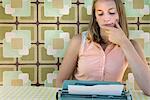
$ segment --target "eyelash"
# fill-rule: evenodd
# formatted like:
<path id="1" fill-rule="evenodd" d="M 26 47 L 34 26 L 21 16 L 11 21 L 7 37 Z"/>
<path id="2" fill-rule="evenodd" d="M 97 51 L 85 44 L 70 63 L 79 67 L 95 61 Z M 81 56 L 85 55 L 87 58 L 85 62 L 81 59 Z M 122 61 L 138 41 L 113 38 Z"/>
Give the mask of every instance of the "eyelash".
<path id="1" fill-rule="evenodd" d="M 110 15 L 114 15 L 116 13 L 109 13 Z M 97 15 L 102 16 L 104 14 L 99 14 Z"/>
<path id="2" fill-rule="evenodd" d="M 116 13 L 108 13 L 112 15 Z"/>

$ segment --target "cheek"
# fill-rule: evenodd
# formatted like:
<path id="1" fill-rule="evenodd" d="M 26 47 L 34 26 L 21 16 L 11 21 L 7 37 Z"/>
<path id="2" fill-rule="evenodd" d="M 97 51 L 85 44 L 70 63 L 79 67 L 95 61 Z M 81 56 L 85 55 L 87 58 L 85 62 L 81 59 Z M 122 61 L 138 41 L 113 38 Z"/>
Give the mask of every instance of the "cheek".
<path id="1" fill-rule="evenodd" d="M 119 22 L 119 17 L 118 16 L 114 16 L 112 19 L 112 22 L 115 23 L 116 21 Z"/>
<path id="2" fill-rule="evenodd" d="M 100 28 L 102 24 L 102 23 L 99 19 L 97 22 L 99 26 Z"/>
<path id="3" fill-rule="evenodd" d="M 96 20 L 99 26 L 102 24 L 102 18 L 96 16 Z"/>

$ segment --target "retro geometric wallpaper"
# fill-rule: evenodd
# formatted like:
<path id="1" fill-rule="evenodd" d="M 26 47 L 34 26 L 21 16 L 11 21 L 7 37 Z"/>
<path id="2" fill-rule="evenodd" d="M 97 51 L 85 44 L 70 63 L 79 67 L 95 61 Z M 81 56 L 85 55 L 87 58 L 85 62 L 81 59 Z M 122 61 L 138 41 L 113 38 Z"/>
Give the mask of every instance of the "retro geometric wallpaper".
<path id="1" fill-rule="evenodd" d="M 75 35 L 87 30 L 88 25 L 90 17 L 91 0 L 64 0 L 64 2 L 61 0 L 60 5 L 57 6 L 58 0 L 0 0 L 0 85 L 2 85 L 2 75 L 4 71 L 15 70 L 20 70 L 25 73 L 29 73 L 29 77 L 32 82 L 32 85 L 37 85 L 35 86 L 43 85 L 48 73 L 51 73 L 58 70 L 63 58 L 66 49 L 70 39 Z M 149 0 L 122 0 L 126 8 L 128 18 L 128 22 L 129 30 L 131 30 L 130 38 L 135 39 L 143 44 L 144 51 L 147 60 L 150 64 L 150 4 Z M 136 4 L 135 1 L 140 1 L 140 4 Z M 15 4 L 12 2 L 18 2 Z"/>

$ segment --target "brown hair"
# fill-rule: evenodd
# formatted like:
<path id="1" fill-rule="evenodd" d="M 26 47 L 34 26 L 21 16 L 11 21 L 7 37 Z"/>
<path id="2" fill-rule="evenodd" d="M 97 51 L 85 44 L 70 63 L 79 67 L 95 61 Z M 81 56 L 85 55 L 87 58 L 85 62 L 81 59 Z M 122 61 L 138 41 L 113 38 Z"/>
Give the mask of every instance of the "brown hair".
<path id="1" fill-rule="evenodd" d="M 88 30 L 89 28 L 88 33 L 88 37 L 87 39 L 91 41 L 93 41 L 99 43 L 104 43 L 103 39 L 102 38 L 99 33 L 100 32 L 100 28 L 96 20 L 95 11 L 95 3 L 99 0 L 93 0 L 92 11 L 91 19 L 90 20 L 89 26 Z M 117 10 L 119 17 L 119 24 L 122 29 L 128 38 L 128 33 L 129 35 L 128 30 L 126 16 L 124 8 L 124 6 L 121 0 L 114 0 L 114 1 L 116 5 Z"/>

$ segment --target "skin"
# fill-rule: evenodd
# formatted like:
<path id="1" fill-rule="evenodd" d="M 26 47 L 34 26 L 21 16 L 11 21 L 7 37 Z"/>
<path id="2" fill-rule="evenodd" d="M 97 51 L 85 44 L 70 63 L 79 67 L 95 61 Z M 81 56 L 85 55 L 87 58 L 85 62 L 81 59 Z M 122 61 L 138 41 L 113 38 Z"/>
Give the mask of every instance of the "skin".
<path id="1" fill-rule="evenodd" d="M 112 43 L 120 46 L 123 51 L 130 66 L 134 76 L 139 86 L 143 91 L 146 95 L 150 95 L 150 86 L 150 70 L 144 57 L 143 51 L 138 43 L 134 41 L 131 41 L 128 39 L 118 23 L 119 16 L 118 15 L 118 11 L 117 13 L 115 2 L 112 0 L 100 0 L 96 2 L 95 7 L 96 10 L 95 11 L 96 19 L 100 28 L 101 28 L 101 32 L 100 33 L 103 39 L 105 39 L 106 45 L 101 47 L 103 47 L 104 50 L 106 46 L 107 48 L 107 44 Z M 72 39 L 69 46 L 62 63 L 60 69 L 58 76 L 56 80 L 56 86 L 60 88 L 63 82 L 63 81 L 69 79 L 69 78 L 73 73 L 73 72 L 76 67 L 79 51 L 81 44 L 81 35 L 77 35 L 72 38 Z"/>
<path id="2" fill-rule="evenodd" d="M 115 26 L 116 21 L 120 20 L 119 19 L 118 13 L 116 7 L 115 2 L 112 2 L 112 0 L 107 1 L 103 0 L 99 1 L 98 0 L 96 4 L 95 5 L 95 12 L 96 20 L 101 29 L 101 32 L 100 33 L 102 37 L 105 41 L 106 43 L 110 41 L 108 41 L 107 30 L 102 27 L 102 26 L 106 26 L 113 27 Z"/>

